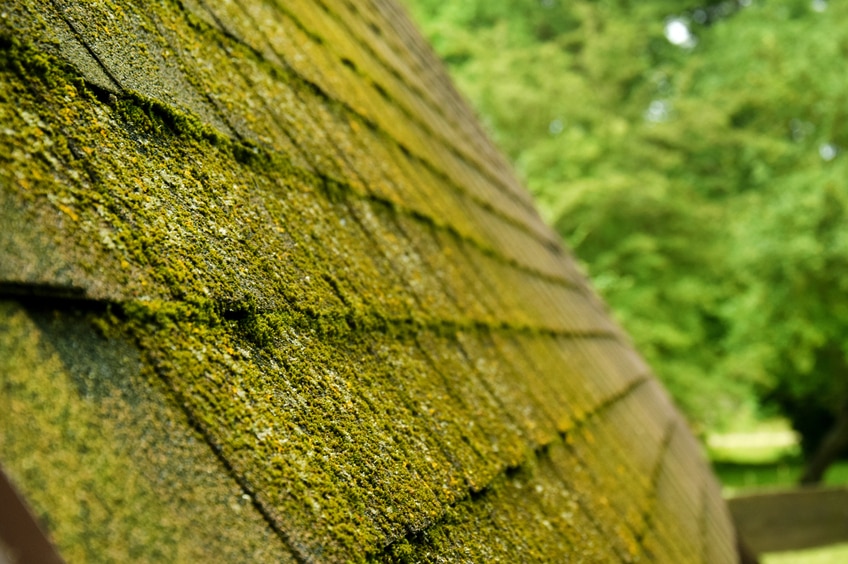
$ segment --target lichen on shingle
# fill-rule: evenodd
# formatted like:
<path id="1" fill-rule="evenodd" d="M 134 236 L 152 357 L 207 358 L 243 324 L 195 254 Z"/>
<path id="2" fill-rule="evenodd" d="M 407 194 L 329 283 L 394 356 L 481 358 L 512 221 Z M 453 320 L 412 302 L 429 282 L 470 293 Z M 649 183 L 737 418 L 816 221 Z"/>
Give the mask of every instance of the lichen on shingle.
<path id="1" fill-rule="evenodd" d="M 0 25 L 0 229 L 0 460 L 68 560 L 216 561 L 593 561 L 690 558 L 733 562 L 733 533 L 713 480 L 681 418 L 558 242 L 397 5 L 384 1 L 275 2 L 158 1 L 6 3 Z"/>

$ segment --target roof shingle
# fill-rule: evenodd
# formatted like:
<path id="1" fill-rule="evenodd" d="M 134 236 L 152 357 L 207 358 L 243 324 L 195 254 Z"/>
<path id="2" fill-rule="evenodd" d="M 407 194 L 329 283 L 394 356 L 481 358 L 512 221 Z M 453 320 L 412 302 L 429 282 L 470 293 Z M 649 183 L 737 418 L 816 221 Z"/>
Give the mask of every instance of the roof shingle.
<path id="1" fill-rule="evenodd" d="M 0 461 L 34 508 L 67 560 L 364 561 L 524 561 L 735 560 L 732 528 L 712 477 L 681 418 L 558 242 L 399 7 L 384 0 L 365 2 L 56 2 L 7 1 L 0 25 L 0 373 Z"/>

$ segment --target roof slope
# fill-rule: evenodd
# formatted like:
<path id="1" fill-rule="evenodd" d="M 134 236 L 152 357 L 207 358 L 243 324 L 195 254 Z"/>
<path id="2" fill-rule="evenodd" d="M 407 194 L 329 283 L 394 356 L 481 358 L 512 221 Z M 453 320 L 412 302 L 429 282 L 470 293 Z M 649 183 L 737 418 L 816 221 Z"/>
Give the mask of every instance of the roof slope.
<path id="1" fill-rule="evenodd" d="M 365 561 L 559 561 L 567 556 L 585 560 L 734 561 L 733 533 L 716 485 L 685 424 L 558 242 L 404 14 L 392 2 L 175 0 L 54 2 L 6 1 L 0 24 L 0 313 L 0 459 L 69 560 Z"/>

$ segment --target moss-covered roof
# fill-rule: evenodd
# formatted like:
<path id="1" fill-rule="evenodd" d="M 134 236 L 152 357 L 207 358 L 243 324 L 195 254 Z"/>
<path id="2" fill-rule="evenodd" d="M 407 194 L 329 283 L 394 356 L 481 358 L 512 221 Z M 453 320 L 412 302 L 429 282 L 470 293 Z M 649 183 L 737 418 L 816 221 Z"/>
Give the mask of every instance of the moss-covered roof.
<path id="1" fill-rule="evenodd" d="M 558 242 L 402 11 L 390 0 L 280 2 L 198 0 L 54 2 L 5 1 L 0 25 L 0 460 L 68 561 L 475 561 L 734 561 L 733 534 L 718 488 L 685 424 Z"/>

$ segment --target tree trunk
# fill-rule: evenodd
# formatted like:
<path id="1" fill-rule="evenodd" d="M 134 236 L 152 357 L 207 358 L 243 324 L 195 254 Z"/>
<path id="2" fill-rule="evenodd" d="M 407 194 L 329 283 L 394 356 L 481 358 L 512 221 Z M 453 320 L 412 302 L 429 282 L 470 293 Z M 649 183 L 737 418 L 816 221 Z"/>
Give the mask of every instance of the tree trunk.
<path id="1" fill-rule="evenodd" d="M 828 467 L 834 462 L 836 458 L 848 448 L 848 405 L 845 405 L 839 413 L 833 426 L 824 438 L 813 455 L 808 461 L 800 480 L 800 484 L 812 484 L 819 483 Z"/>

